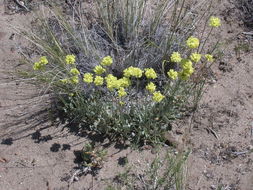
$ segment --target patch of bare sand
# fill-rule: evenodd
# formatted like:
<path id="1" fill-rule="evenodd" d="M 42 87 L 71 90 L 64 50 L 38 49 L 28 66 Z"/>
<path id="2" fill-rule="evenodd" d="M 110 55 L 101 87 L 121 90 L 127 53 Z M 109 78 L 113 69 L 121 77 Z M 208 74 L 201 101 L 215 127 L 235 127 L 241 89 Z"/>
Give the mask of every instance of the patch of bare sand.
<path id="1" fill-rule="evenodd" d="M 223 1 L 216 13 L 221 16 L 223 20 L 222 30 L 219 36 L 229 41 L 229 45 L 225 50 L 223 60 L 213 68 L 218 80 L 208 87 L 200 104 L 200 108 L 195 115 L 190 137 L 190 141 L 192 144 L 193 152 L 189 160 L 189 170 L 188 189 L 196 190 L 197 189 L 217 189 L 221 186 L 223 189 L 246 190 L 253 190 L 253 124 L 253 65 L 252 38 L 242 34 L 246 30 L 242 25 L 240 20 L 238 11 L 230 1 Z M 233 49 L 242 43 L 249 45 L 252 51 L 241 53 L 238 57 L 238 53 Z"/>

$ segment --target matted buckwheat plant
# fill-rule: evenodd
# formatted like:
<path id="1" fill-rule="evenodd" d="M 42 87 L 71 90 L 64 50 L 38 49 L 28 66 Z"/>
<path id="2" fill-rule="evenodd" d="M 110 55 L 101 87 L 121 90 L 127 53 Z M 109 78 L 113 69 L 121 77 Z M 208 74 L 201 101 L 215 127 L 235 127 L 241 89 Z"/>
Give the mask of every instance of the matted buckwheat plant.
<path id="1" fill-rule="evenodd" d="M 208 39 L 221 24 L 220 19 L 210 14 L 211 1 L 199 1 L 188 3 L 184 0 L 162 0 L 155 3 L 151 0 L 95 0 L 91 10 L 92 20 L 87 18 L 85 3 L 80 3 L 78 7 L 73 7 L 73 18 L 62 16 L 59 10 L 49 10 L 46 18 L 38 17 L 39 30 L 25 34 L 39 49 L 42 55 L 33 64 L 33 71 L 29 73 L 30 77 L 47 85 L 47 90 L 53 94 L 57 103 L 57 109 L 68 122 L 76 124 L 81 128 L 104 135 L 114 140 L 124 140 L 140 145 L 144 143 L 164 143 L 164 134 L 171 129 L 171 122 L 181 117 L 196 107 L 206 80 L 205 70 L 213 64 L 215 55 L 212 54 L 215 47 L 215 42 L 207 43 Z M 197 9 L 206 8 L 203 14 L 194 13 Z M 202 34 L 196 33 L 198 25 Z"/>

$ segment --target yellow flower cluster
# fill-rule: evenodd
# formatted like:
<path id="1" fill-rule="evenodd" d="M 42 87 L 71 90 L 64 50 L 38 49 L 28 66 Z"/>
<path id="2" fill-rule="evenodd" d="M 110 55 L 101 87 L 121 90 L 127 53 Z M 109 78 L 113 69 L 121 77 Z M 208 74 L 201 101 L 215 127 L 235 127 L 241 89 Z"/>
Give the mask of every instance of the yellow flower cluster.
<path id="1" fill-rule="evenodd" d="M 179 52 L 173 52 L 170 58 L 172 62 L 178 63 L 182 61 L 182 60 L 181 56 Z"/>
<path id="2" fill-rule="evenodd" d="M 74 84 L 78 84 L 79 83 L 79 79 L 78 75 L 74 75 L 76 76 L 72 76 L 70 79 L 70 83 Z"/>
<path id="3" fill-rule="evenodd" d="M 147 86 L 146 87 L 147 90 L 151 93 L 152 93 L 153 97 L 152 96 L 153 101 L 158 102 L 160 102 L 166 97 L 159 92 L 161 91 L 156 91 L 156 86 L 153 82 L 149 82 Z"/>
<path id="4" fill-rule="evenodd" d="M 40 63 L 44 65 L 48 64 L 48 60 L 47 60 L 46 56 L 42 56 L 39 61 Z"/>
<path id="5" fill-rule="evenodd" d="M 196 63 L 200 61 L 201 57 L 201 54 L 196 53 L 192 53 L 190 56 L 190 59 L 194 62 Z"/>
<path id="6" fill-rule="evenodd" d="M 125 77 L 122 77 L 124 78 L 118 79 L 118 81 L 120 84 L 120 86 L 125 88 L 130 86 L 131 84 L 131 80 L 129 78 Z"/>
<path id="7" fill-rule="evenodd" d="M 200 42 L 199 43 L 199 39 L 192 36 L 188 38 L 186 42 L 187 46 L 192 49 L 197 48 L 198 47 Z"/>
<path id="8" fill-rule="evenodd" d="M 153 79 L 157 78 L 157 75 L 155 71 L 153 71 L 155 70 L 151 68 L 147 68 L 146 70 L 145 68 L 145 76 L 149 79 Z"/>
<path id="9" fill-rule="evenodd" d="M 104 73 L 105 71 L 106 73 L 106 69 L 99 65 L 95 66 L 96 67 L 92 70 L 98 75 L 100 75 Z"/>
<path id="10" fill-rule="evenodd" d="M 98 76 L 106 72 L 106 70 L 105 68 L 101 66 L 102 65 L 104 66 L 110 66 L 113 62 L 111 57 L 110 56 L 106 56 L 108 57 L 103 58 L 100 64 L 102 64 L 100 65 L 98 65 L 93 69 L 94 73 L 98 75 L 96 76 L 94 78 L 92 73 L 85 73 L 83 77 L 83 80 L 84 82 L 89 84 L 93 82 L 97 86 L 102 86 L 104 83 L 105 80 L 106 86 L 109 90 L 112 90 L 117 89 L 118 91 L 118 96 L 121 97 L 125 96 L 127 95 L 125 89 L 131 85 L 131 82 L 129 78 L 125 77 L 119 79 L 111 74 L 108 74 L 104 79 L 102 76 Z"/>
<path id="11" fill-rule="evenodd" d="M 156 85 L 152 82 L 150 82 L 146 87 L 147 90 L 151 93 L 155 92 L 156 88 Z"/>
<path id="12" fill-rule="evenodd" d="M 93 74 L 91 73 L 85 73 L 83 76 L 83 81 L 87 83 L 92 83 L 93 81 Z"/>
<path id="13" fill-rule="evenodd" d="M 158 102 L 160 102 L 166 97 L 160 93 L 160 91 L 156 92 L 154 92 L 153 95 L 153 101 Z"/>
<path id="14" fill-rule="evenodd" d="M 179 76 L 182 78 L 180 79 L 186 80 L 191 76 L 194 71 L 194 68 L 193 68 L 191 60 L 188 59 L 184 59 L 182 62 L 182 69 L 183 69 L 179 74 Z"/>
<path id="15" fill-rule="evenodd" d="M 35 62 L 33 66 L 34 71 L 35 70 L 39 70 L 43 68 L 44 66 L 48 64 L 48 61 L 46 57 L 44 56 L 42 56 L 39 61 L 40 62 Z"/>
<path id="16" fill-rule="evenodd" d="M 207 61 L 212 62 L 214 61 L 214 59 L 212 55 L 210 54 L 206 54 L 205 57 Z"/>
<path id="17" fill-rule="evenodd" d="M 122 87 L 123 88 L 129 87 L 131 84 L 131 83 L 130 79 L 129 79 L 125 77 L 121 78 L 122 79 L 117 79 L 117 77 L 116 77 L 111 74 L 107 75 L 105 78 L 107 87 L 109 90 L 118 89 Z"/>
<path id="18" fill-rule="evenodd" d="M 171 78 L 172 80 L 176 80 L 178 76 L 178 72 L 173 70 L 174 69 L 170 69 L 168 73 L 167 71 L 167 73 L 170 79 Z"/>
<path id="19" fill-rule="evenodd" d="M 69 83 L 69 80 L 67 79 L 61 79 L 60 81 L 65 84 Z"/>
<path id="20" fill-rule="evenodd" d="M 112 65 L 113 61 L 113 60 L 111 56 L 107 56 L 103 58 L 100 64 L 103 66 L 108 66 Z"/>
<path id="21" fill-rule="evenodd" d="M 73 55 L 67 55 L 65 58 L 66 65 L 67 64 L 74 64 L 75 62 L 75 55 L 71 54 Z"/>
<path id="22" fill-rule="evenodd" d="M 128 95 L 127 94 L 124 88 L 122 87 L 120 87 L 118 91 L 118 96 L 121 97 Z"/>
<path id="23" fill-rule="evenodd" d="M 79 77 L 76 75 L 69 78 L 63 79 L 60 80 L 60 81 L 65 84 L 78 84 L 79 82 Z"/>
<path id="24" fill-rule="evenodd" d="M 67 55 L 65 58 L 66 64 L 74 65 L 74 67 L 70 69 L 69 73 L 71 74 L 70 78 L 61 79 L 60 81 L 65 84 L 78 84 L 79 82 L 79 77 L 80 73 L 78 69 L 76 68 L 75 67 L 75 56 L 73 55 Z"/>
<path id="25" fill-rule="evenodd" d="M 74 75 L 80 75 L 80 73 L 78 69 L 76 68 L 72 68 L 70 71 L 71 74 Z"/>
<path id="26" fill-rule="evenodd" d="M 107 88 L 110 90 L 117 89 L 121 88 L 120 87 L 120 83 L 118 81 L 117 77 L 116 77 L 111 74 L 110 74 L 105 77 L 106 81 Z"/>
<path id="27" fill-rule="evenodd" d="M 213 27 L 217 27 L 221 26 L 221 22 L 219 18 L 217 17 L 211 16 L 209 22 L 209 26 Z"/>
<path id="28" fill-rule="evenodd" d="M 130 66 L 131 67 L 129 67 L 123 71 L 125 77 L 129 77 L 128 78 L 132 76 L 137 78 L 141 78 L 142 76 L 143 71 L 139 68 Z"/>
<path id="29" fill-rule="evenodd" d="M 104 81 L 104 78 L 100 76 L 96 76 L 94 80 L 94 84 L 97 86 L 99 86 L 103 85 Z"/>
<path id="30" fill-rule="evenodd" d="M 168 77 L 173 80 L 176 80 L 178 77 L 183 80 L 187 80 L 193 73 L 194 71 L 193 64 L 192 62 L 196 63 L 200 61 L 202 57 L 202 54 L 200 54 L 197 52 L 195 52 L 191 53 L 187 59 L 183 59 L 179 52 L 173 52 L 170 57 L 170 61 L 176 63 L 180 63 L 182 70 L 178 72 L 171 69 L 167 72 Z M 200 43 L 199 39 L 195 37 L 191 36 L 186 41 L 186 43 L 187 47 L 192 49 L 197 48 L 199 47 Z M 208 54 L 204 55 L 205 59 L 210 62 L 213 62 L 214 60 L 213 56 L 211 54 Z M 213 22 L 218 22 L 218 18 L 212 18 Z"/>

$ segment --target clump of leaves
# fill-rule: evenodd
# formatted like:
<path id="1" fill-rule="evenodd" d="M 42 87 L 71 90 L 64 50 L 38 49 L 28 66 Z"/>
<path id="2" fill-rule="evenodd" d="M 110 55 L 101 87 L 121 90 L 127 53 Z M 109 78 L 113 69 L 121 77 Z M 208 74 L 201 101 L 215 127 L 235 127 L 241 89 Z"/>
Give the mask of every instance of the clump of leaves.
<path id="1" fill-rule="evenodd" d="M 107 151 L 105 150 L 100 149 L 89 143 L 87 143 L 83 148 L 81 152 L 81 156 L 83 160 L 83 166 L 95 169 L 99 169 L 102 168 L 104 162 L 107 155 Z"/>

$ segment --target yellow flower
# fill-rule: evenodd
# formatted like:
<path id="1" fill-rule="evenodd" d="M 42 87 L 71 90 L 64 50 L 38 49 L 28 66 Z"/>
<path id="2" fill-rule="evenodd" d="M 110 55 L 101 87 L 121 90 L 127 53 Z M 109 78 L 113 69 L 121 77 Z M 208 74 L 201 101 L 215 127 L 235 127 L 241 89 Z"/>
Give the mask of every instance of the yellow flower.
<path id="1" fill-rule="evenodd" d="M 173 80 L 177 79 L 178 75 L 178 72 L 173 70 L 174 69 L 170 69 L 168 73 L 167 71 L 168 76 Z"/>
<path id="2" fill-rule="evenodd" d="M 92 83 L 93 81 L 93 74 L 89 73 L 85 73 L 83 77 L 83 81 L 87 83 Z"/>
<path id="3" fill-rule="evenodd" d="M 107 56 L 103 58 L 100 64 L 103 66 L 110 66 L 113 62 L 113 60 L 111 56 Z"/>
<path id="4" fill-rule="evenodd" d="M 116 89 L 120 88 L 120 84 L 117 78 L 118 77 L 116 77 L 111 74 L 110 74 L 106 76 L 105 79 L 107 84 L 107 88 L 110 90 L 113 90 L 115 87 Z"/>
<path id="5" fill-rule="evenodd" d="M 125 102 L 121 101 L 118 103 L 122 106 L 125 105 Z"/>
<path id="6" fill-rule="evenodd" d="M 78 84 L 79 83 L 79 79 L 78 75 L 76 75 L 70 78 L 70 82 L 73 84 Z"/>
<path id="7" fill-rule="evenodd" d="M 199 45 L 199 39 L 192 36 L 190 37 L 189 37 L 187 41 L 186 42 L 186 43 L 188 47 L 193 49 L 198 47 Z"/>
<path id="8" fill-rule="evenodd" d="M 132 72 L 133 68 L 131 65 L 131 67 L 124 69 L 124 71 L 123 72 L 125 77 L 131 77 L 132 76 Z"/>
<path id="9" fill-rule="evenodd" d="M 76 75 L 80 75 L 80 73 L 78 69 L 74 68 L 73 67 L 70 71 L 71 74 Z"/>
<path id="10" fill-rule="evenodd" d="M 170 58 L 172 62 L 178 63 L 181 62 L 182 59 L 180 53 L 178 52 L 173 52 Z"/>
<path id="11" fill-rule="evenodd" d="M 48 64 L 48 60 L 47 60 L 46 56 L 43 56 L 41 57 L 39 62 L 43 65 L 44 65 Z"/>
<path id="12" fill-rule="evenodd" d="M 186 72 L 182 71 L 179 73 L 179 75 L 180 79 L 184 80 L 188 80 L 189 79 L 191 75 Z"/>
<path id="13" fill-rule="evenodd" d="M 192 64 L 191 60 L 187 59 L 183 59 L 181 63 L 182 65 L 183 70 L 188 70 L 186 69 L 192 68 Z"/>
<path id="14" fill-rule="evenodd" d="M 162 95 L 158 90 L 158 92 L 154 92 L 153 95 L 153 99 L 155 102 L 159 102 L 163 100 L 165 97 L 166 96 Z"/>
<path id="15" fill-rule="evenodd" d="M 192 53 L 190 56 L 190 58 L 192 61 L 196 63 L 200 61 L 202 55 L 197 53 Z"/>
<path id="16" fill-rule="evenodd" d="M 97 86 L 99 86 L 103 85 L 104 79 L 104 78 L 100 76 L 96 76 L 94 80 L 94 84 Z"/>
<path id="17" fill-rule="evenodd" d="M 66 63 L 69 64 L 74 64 L 75 62 L 75 55 L 71 54 L 73 55 L 67 55 L 65 59 Z"/>
<path id="18" fill-rule="evenodd" d="M 156 85 L 152 82 L 150 82 L 146 87 L 147 90 L 151 93 L 155 92 L 156 88 Z"/>
<path id="19" fill-rule="evenodd" d="M 127 94 L 124 88 L 122 87 L 120 87 L 118 91 L 118 96 L 121 97 L 128 95 Z"/>
<path id="20" fill-rule="evenodd" d="M 34 71 L 35 70 L 39 70 L 43 68 L 43 65 L 39 62 L 35 62 L 33 66 Z"/>
<path id="21" fill-rule="evenodd" d="M 61 79 L 60 81 L 65 84 L 68 84 L 70 82 L 69 79 Z"/>
<path id="22" fill-rule="evenodd" d="M 153 79 L 157 78 L 157 75 L 153 68 L 149 68 L 145 69 L 145 74 L 148 79 Z"/>
<path id="23" fill-rule="evenodd" d="M 183 70 L 179 73 L 179 77 L 184 80 L 186 80 L 191 76 L 194 71 L 194 69 L 192 65 L 192 62 L 188 59 L 184 59 L 182 62 L 182 68 Z"/>
<path id="24" fill-rule="evenodd" d="M 135 67 L 132 67 L 132 66 L 128 68 L 123 71 L 124 72 L 124 76 L 127 77 L 131 77 L 132 76 L 137 78 L 141 78 L 142 76 L 143 71 L 139 68 Z"/>
<path id="25" fill-rule="evenodd" d="M 103 74 L 106 70 L 106 69 L 99 65 L 98 65 L 92 70 L 98 75 L 99 75 Z"/>
<path id="26" fill-rule="evenodd" d="M 35 70 L 39 70 L 43 68 L 44 66 L 44 65 L 48 64 L 48 60 L 47 60 L 46 56 L 42 56 L 42 58 L 41 56 L 39 62 L 35 62 L 33 66 L 34 71 Z"/>
<path id="27" fill-rule="evenodd" d="M 192 75 L 194 72 L 194 68 L 192 67 L 188 69 L 183 70 L 185 71 L 183 72 L 189 75 Z"/>
<path id="28" fill-rule="evenodd" d="M 118 81 L 120 85 L 120 87 L 122 87 L 126 88 L 130 86 L 131 84 L 131 80 L 129 78 L 125 77 L 122 78 L 118 80 Z"/>
<path id="29" fill-rule="evenodd" d="M 205 57 L 207 60 L 207 61 L 212 62 L 214 61 L 214 59 L 212 55 L 210 54 L 206 54 Z"/>
<path id="30" fill-rule="evenodd" d="M 221 22 L 219 18 L 217 17 L 211 16 L 209 22 L 209 26 L 213 27 L 217 27 L 221 26 Z"/>

